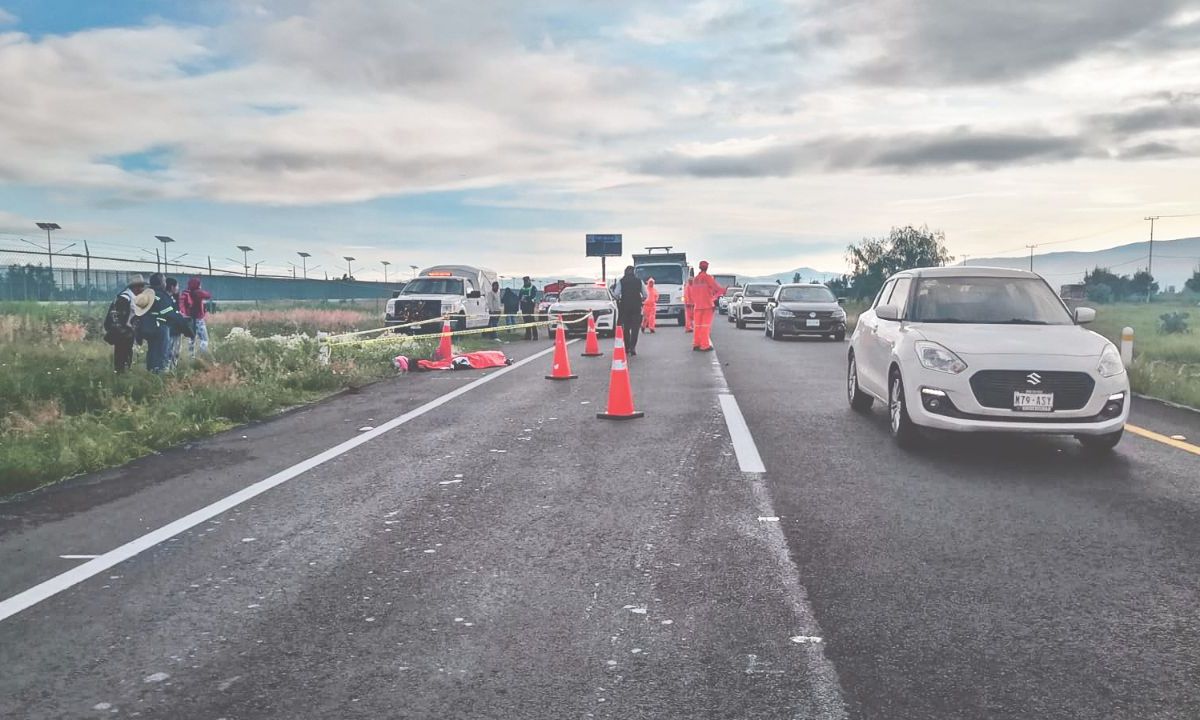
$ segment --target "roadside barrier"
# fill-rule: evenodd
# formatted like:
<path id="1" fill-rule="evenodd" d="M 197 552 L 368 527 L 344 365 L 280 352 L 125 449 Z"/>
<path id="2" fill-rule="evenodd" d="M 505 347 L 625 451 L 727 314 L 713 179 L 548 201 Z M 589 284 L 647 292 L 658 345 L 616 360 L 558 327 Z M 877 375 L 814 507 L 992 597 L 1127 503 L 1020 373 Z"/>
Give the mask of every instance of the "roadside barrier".
<path id="1" fill-rule="evenodd" d="M 572 374 L 570 369 L 569 356 L 566 345 L 565 328 L 560 315 L 556 330 L 555 347 L 551 374 L 546 376 L 547 379 L 559 381 L 576 379 L 577 375 Z"/>
<path id="2" fill-rule="evenodd" d="M 591 313 L 587 316 L 588 324 L 587 335 L 585 349 L 581 356 L 588 357 L 597 357 L 603 354 L 599 349 L 598 336 L 594 317 Z"/>
<path id="3" fill-rule="evenodd" d="M 1128 368 L 1132 364 L 1133 356 L 1134 331 L 1132 327 L 1123 327 L 1121 338 L 1120 353 L 1124 365 Z"/>
<path id="4" fill-rule="evenodd" d="M 612 366 L 607 407 L 607 412 L 597 413 L 597 419 L 624 420 L 635 419 L 644 417 L 644 413 L 635 410 L 627 360 L 624 344 L 624 337 L 622 328 L 618 325 L 615 335 Z"/>

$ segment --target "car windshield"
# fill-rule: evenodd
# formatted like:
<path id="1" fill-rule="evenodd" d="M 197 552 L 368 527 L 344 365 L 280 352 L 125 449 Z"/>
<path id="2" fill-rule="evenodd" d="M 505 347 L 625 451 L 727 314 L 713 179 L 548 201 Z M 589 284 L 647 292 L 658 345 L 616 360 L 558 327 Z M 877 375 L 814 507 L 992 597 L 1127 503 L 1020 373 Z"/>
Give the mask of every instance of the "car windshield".
<path id="1" fill-rule="evenodd" d="M 463 280 L 459 278 L 425 278 L 413 279 L 404 287 L 403 294 L 408 295 L 418 294 L 425 295 L 463 295 Z"/>
<path id="2" fill-rule="evenodd" d="M 678 285 L 683 283 L 683 271 L 682 266 L 678 265 L 660 264 L 644 265 L 635 266 L 635 275 L 644 282 L 652 278 L 654 279 L 656 284 L 669 284 Z"/>
<path id="3" fill-rule="evenodd" d="M 610 299 L 609 293 L 605 288 L 587 287 L 579 287 L 565 290 L 560 294 L 559 299 L 563 302 L 586 301 L 606 301 Z"/>
<path id="4" fill-rule="evenodd" d="M 800 302 L 831 303 L 836 302 L 836 299 L 828 288 L 822 287 L 786 287 L 780 290 L 780 302 Z"/>
<path id="5" fill-rule="evenodd" d="M 1012 277 L 965 277 L 922 278 L 918 282 L 916 292 L 909 307 L 908 319 L 916 322 L 994 324 L 1066 325 L 1072 324 L 1072 318 L 1050 288 L 1041 279 Z"/>
<path id="6" fill-rule="evenodd" d="M 541 302 L 553 302 L 559 299 L 559 295 L 556 293 L 544 293 L 541 298 Z"/>
<path id="7" fill-rule="evenodd" d="M 758 285 L 747 285 L 743 292 L 744 296 L 751 297 L 768 297 L 774 294 L 778 286 L 773 284 L 760 284 Z"/>

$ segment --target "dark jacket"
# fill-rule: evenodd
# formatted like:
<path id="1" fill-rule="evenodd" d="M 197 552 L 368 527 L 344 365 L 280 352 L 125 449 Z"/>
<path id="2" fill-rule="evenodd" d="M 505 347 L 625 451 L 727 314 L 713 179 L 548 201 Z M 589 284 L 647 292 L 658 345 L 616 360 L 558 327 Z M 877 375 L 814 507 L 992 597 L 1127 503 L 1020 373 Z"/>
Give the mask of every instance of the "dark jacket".
<path id="1" fill-rule="evenodd" d="M 519 302 L 521 312 L 526 313 L 533 313 L 536 308 L 536 299 L 538 291 L 535 286 L 521 287 L 518 292 Z"/>
<path id="2" fill-rule="evenodd" d="M 154 328 L 168 327 L 172 333 L 182 334 L 192 338 L 194 334 L 192 324 L 180 314 L 173 298 L 164 288 L 154 288 L 155 296 L 155 301 L 142 320 L 143 327 L 148 325 Z"/>
<path id="3" fill-rule="evenodd" d="M 643 283 L 636 275 L 624 275 L 618 281 L 618 305 L 620 316 L 624 318 L 641 317 L 642 308 L 646 295 Z"/>

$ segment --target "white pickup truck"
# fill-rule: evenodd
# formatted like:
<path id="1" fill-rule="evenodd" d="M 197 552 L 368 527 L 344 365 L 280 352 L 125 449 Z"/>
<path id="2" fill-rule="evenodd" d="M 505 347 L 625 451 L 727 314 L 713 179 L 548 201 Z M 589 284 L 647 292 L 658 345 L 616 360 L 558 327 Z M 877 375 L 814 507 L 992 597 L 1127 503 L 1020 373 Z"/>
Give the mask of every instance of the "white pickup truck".
<path id="1" fill-rule="evenodd" d="M 384 321 L 386 325 L 406 325 L 427 320 L 428 322 L 404 329 L 414 333 L 429 333 L 441 329 L 442 318 L 449 318 L 454 328 L 458 330 L 486 327 L 489 321 L 485 295 L 497 276 L 492 270 L 470 266 L 456 265 L 441 265 L 422 270 L 416 278 L 408 282 L 400 293 L 387 302 Z"/>

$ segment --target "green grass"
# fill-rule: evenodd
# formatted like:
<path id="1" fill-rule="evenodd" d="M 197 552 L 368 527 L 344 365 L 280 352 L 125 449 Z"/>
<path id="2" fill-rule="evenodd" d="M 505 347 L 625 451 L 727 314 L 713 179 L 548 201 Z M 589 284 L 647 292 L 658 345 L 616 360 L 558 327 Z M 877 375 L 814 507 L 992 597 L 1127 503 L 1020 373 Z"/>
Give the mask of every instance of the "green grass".
<path id="1" fill-rule="evenodd" d="M 1131 385 L 1136 392 L 1194 407 L 1200 409 L 1200 307 L 1182 302 L 1149 304 L 1124 303 L 1107 305 L 1089 305 L 1097 310 L 1097 319 L 1090 327 L 1119 346 L 1122 330 L 1127 326 L 1134 329 L 1134 361 L 1129 370 Z M 1159 316 L 1171 312 L 1189 312 L 1189 326 L 1194 329 L 1191 333 L 1167 335 L 1159 332 Z"/>
<path id="2" fill-rule="evenodd" d="M 334 348 L 328 364 L 320 362 L 317 340 L 297 335 L 280 339 L 226 338 L 227 331 L 214 314 L 212 357 L 192 363 L 184 360 L 178 369 L 159 377 L 138 366 L 122 376 L 112 373 L 112 348 L 100 341 L 98 309 L 88 314 L 85 307 L 8 305 L 0 309 L 0 497 L 27 490 L 70 476 L 116 466 L 141 456 L 278 413 L 282 409 L 317 400 L 341 389 L 359 386 L 395 375 L 390 360 L 398 353 L 419 357 L 430 357 L 435 341 L 392 336 L 384 342 Z M 494 346 L 469 335 L 455 346 L 468 350 Z M 269 318 L 264 326 L 248 328 L 257 336 L 293 326 L 273 327 Z M 362 327 L 373 327 L 378 321 L 373 312 L 363 312 Z M 78 326 L 88 328 L 86 339 L 79 339 Z"/>

